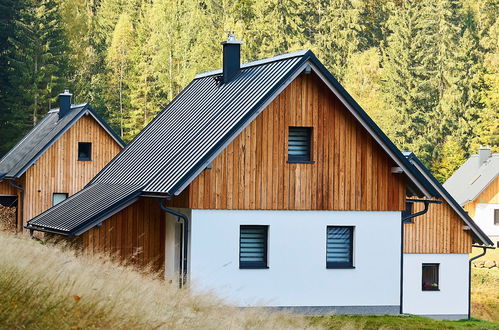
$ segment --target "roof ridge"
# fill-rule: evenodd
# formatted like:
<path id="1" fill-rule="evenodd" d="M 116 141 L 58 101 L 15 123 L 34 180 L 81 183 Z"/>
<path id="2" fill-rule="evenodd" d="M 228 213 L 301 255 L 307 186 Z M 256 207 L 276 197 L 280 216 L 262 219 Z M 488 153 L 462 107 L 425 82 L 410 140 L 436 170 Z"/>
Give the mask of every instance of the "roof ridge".
<path id="1" fill-rule="evenodd" d="M 241 69 L 245 69 L 256 66 L 267 64 L 278 61 L 304 56 L 308 52 L 312 52 L 308 48 L 303 50 L 297 51 L 278 55 L 271 57 L 265 58 L 244 63 L 241 64 Z M 194 79 L 198 79 L 220 74 L 223 72 L 221 68 L 217 69 L 200 73 L 195 76 Z"/>

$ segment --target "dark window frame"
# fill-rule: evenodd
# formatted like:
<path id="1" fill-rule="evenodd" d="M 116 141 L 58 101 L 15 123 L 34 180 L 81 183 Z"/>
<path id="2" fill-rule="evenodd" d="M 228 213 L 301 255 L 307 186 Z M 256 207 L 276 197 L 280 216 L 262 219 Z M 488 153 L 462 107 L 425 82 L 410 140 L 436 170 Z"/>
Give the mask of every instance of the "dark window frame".
<path id="1" fill-rule="evenodd" d="M 307 126 L 290 126 L 288 127 L 288 131 L 287 144 L 288 148 L 287 152 L 288 158 L 287 162 L 290 163 L 297 163 L 312 164 L 316 162 L 312 160 L 312 145 L 313 131 L 313 127 Z M 307 133 L 307 147 L 308 155 L 306 156 L 290 155 L 289 152 L 289 144 L 291 132 L 292 129 L 305 129 Z"/>
<path id="2" fill-rule="evenodd" d="M 421 279 L 422 287 L 422 291 L 440 291 L 439 282 L 440 263 L 423 263 L 422 266 L 422 275 Z M 424 269 L 426 267 L 436 267 L 436 273 L 435 271 L 436 277 L 436 281 L 433 282 L 437 284 L 436 286 L 430 286 L 432 287 L 425 286 Z"/>
<path id="3" fill-rule="evenodd" d="M 91 161 L 92 159 L 92 143 L 90 142 L 78 142 L 78 149 L 77 151 L 78 161 Z M 80 149 L 84 146 L 86 146 L 88 149 L 88 153 L 87 151 L 88 157 L 81 157 L 80 154 Z"/>
<path id="4" fill-rule="evenodd" d="M 240 225 L 239 230 L 239 269 L 269 269 L 268 262 L 268 245 L 269 225 Z M 256 228 L 265 230 L 264 241 L 264 262 L 253 262 L 241 261 L 241 233 L 243 228 L 250 229 L 256 229 Z"/>
<path id="5" fill-rule="evenodd" d="M 64 200 L 68 198 L 69 196 L 69 194 L 68 193 L 54 192 L 52 194 L 52 206 L 54 206 L 60 203 L 60 202 L 56 204 L 54 202 L 54 196 L 57 195 L 65 195 L 65 199 Z"/>
<path id="6" fill-rule="evenodd" d="M 499 226 L 499 209 L 494 209 L 494 225 L 495 225 Z"/>
<path id="7" fill-rule="evenodd" d="M 354 264 L 353 255 L 354 246 L 353 248 L 354 240 L 354 234 L 355 226 L 344 226 L 332 225 L 328 225 L 326 229 L 326 268 L 329 269 L 353 269 L 355 268 Z M 328 237 L 328 233 L 330 228 L 348 228 L 350 231 L 350 237 L 349 256 L 350 262 L 328 262 L 327 259 L 328 259 L 327 254 Z"/>

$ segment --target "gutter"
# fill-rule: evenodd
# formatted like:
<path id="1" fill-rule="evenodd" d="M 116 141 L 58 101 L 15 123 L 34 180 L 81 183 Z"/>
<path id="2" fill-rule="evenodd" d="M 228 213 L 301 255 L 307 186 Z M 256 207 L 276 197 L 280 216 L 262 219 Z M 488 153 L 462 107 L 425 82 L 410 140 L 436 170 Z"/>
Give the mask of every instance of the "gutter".
<path id="1" fill-rule="evenodd" d="M 486 255 L 487 249 L 496 249 L 493 247 L 472 245 L 472 247 L 480 248 L 484 249 L 482 253 L 476 256 L 469 259 L 469 278 L 468 297 L 468 320 L 471 319 L 471 278 L 472 280 L 471 271 L 472 267 L 471 266 L 473 261 Z"/>
<path id="2" fill-rule="evenodd" d="M 23 223 L 23 214 L 24 194 L 24 190 L 21 186 L 14 184 L 12 180 L 7 179 L 6 181 L 7 181 L 9 185 L 20 191 L 20 201 L 18 200 L 19 201 L 18 206 L 17 213 L 21 215 L 21 230 L 19 230 L 19 226 L 18 219 L 16 219 L 16 232 L 22 231 Z"/>
<path id="3" fill-rule="evenodd" d="M 424 202 L 424 209 L 416 213 L 401 217 L 401 245 L 400 280 L 400 314 L 403 314 L 403 276 L 404 272 L 403 268 L 404 264 L 404 227 L 405 223 L 412 223 L 411 219 L 423 215 L 428 212 L 429 208 L 429 204 L 442 204 L 443 201 L 410 199 L 406 199 L 406 202 L 414 203 L 415 202 Z"/>

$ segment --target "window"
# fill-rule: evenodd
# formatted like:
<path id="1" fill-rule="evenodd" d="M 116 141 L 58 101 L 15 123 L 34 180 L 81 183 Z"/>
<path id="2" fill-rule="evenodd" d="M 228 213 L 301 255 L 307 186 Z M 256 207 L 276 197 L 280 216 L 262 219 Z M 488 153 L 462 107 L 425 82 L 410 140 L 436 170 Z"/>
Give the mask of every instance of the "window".
<path id="1" fill-rule="evenodd" d="M 499 209 L 495 209 L 494 212 L 494 223 L 495 225 L 499 225 Z"/>
<path id="2" fill-rule="evenodd" d="M 241 269 L 249 269 L 268 268 L 267 263 L 267 254 L 268 232 L 268 226 L 254 225 L 242 225 L 240 228 L 240 257 L 239 265 Z"/>
<path id="3" fill-rule="evenodd" d="M 289 127 L 288 146 L 288 162 L 311 162 L 311 133 L 312 129 L 309 127 Z"/>
<path id="4" fill-rule="evenodd" d="M 422 266 L 422 290 L 425 291 L 439 291 L 439 264 L 435 264 L 425 263 Z"/>
<path id="5" fill-rule="evenodd" d="M 346 226 L 327 226 L 327 233 L 326 256 L 326 268 L 353 268 L 353 233 L 354 227 Z"/>
<path id="6" fill-rule="evenodd" d="M 66 193 L 53 193 L 52 203 L 53 205 L 54 206 L 59 203 L 63 201 L 68 198 L 68 194 Z"/>
<path id="7" fill-rule="evenodd" d="M 87 142 L 79 142 L 78 145 L 78 160 L 81 161 L 90 161 L 91 159 L 91 143 Z"/>

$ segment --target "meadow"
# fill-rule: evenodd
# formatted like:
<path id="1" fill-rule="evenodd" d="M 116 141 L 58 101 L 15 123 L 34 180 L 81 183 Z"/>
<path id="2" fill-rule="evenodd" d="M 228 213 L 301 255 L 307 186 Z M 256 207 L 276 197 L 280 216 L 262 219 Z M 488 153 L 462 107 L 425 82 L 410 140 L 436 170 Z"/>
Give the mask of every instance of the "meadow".
<path id="1" fill-rule="evenodd" d="M 0 320 L 0 328 L 17 329 L 91 329 L 115 328 L 140 329 L 146 328 L 179 329 L 381 329 L 404 329 L 408 328 L 431 329 L 456 329 L 460 328 L 483 329 L 499 329 L 499 323 L 475 320 L 469 321 L 439 321 L 413 316 L 349 316 L 305 317 L 281 313 L 272 313 L 263 309 L 240 309 L 229 305 L 211 294 L 194 295 L 188 289 L 180 289 L 175 285 L 166 285 L 160 279 L 160 275 L 145 271 L 140 271 L 117 264 L 105 257 L 90 257 L 76 253 L 63 245 L 54 246 L 29 239 L 0 232 Z M 491 291 L 497 283 L 497 273 L 481 273 L 474 274 L 475 295 L 484 299 L 473 310 L 486 318 L 497 321 L 497 309 L 487 300 L 495 297 Z"/>

